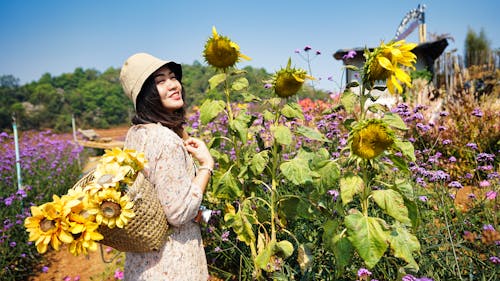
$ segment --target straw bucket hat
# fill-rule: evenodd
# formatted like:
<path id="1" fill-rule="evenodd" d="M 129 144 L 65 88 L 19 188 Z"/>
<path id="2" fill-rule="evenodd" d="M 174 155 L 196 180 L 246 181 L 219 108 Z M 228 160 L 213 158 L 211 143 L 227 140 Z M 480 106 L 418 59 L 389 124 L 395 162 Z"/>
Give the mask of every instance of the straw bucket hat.
<path id="1" fill-rule="evenodd" d="M 134 104 L 134 108 L 136 108 L 136 99 L 144 83 L 150 75 L 163 66 L 168 64 L 168 68 L 176 74 L 178 80 L 181 81 L 182 77 L 182 69 L 181 65 L 171 61 L 162 60 L 146 53 L 138 53 L 129 57 L 122 66 L 120 74 L 120 81 L 126 95 L 131 99 Z"/>

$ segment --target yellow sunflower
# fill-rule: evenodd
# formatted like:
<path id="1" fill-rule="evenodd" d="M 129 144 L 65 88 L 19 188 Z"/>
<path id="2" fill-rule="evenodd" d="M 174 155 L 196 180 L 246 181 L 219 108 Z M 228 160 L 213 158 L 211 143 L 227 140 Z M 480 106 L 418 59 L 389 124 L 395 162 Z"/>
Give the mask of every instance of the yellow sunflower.
<path id="1" fill-rule="evenodd" d="M 84 191 L 80 188 L 75 189 L 69 189 L 67 196 L 79 200 L 79 204 L 72 206 L 71 211 L 68 216 L 70 222 L 80 222 L 88 221 L 95 222 L 95 216 L 89 213 L 88 210 L 90 208 L 91 204 L 90 198 L 92 193 Z"/>
<path id="2" fill-rule="evenodd" d="M 203 54 L 206 62 L 216 68 L 221 69 L 225 69 L 229 67 L 233 67 L 241 58 L 247 60 L 251 60 L 250 58 L 240 52 L 240 48 L 237 43 L 231 41 L 228 37 L 219 35 L 216 30 L 215 25 L 212 29 L 212 37 L 209 38 L 205 45 Z"/>
<path id="3" fill-rule="evenodd" d="M 351 131 L 349 137 L 349 141 L 352 153 L 357 156 L 364 159 L 373 159 L 379 155 L 393 144 L 395 140 L 395 136 L 393 132 L 383 121 L 376 119 L 369 119 L 371 120 L 362 121 L 356 124 Z"/>
<path id="4" fill-rule="evenodd" d="M 123 166 L 116 162 L 110 162 L 105 164 L 101 164 L 97 166 L 94 172 L 94 178 L 93 182 L 103 187 L 107 187 L 118 188 L 120 183 L 121 182 L 128 181 L 124 178 L 131 177 L 135 173 L 131 166 Z"/>
<path id="5" fill-rule="evenodd" d="M 29 233 L 29 241 L 35 241 L 36 248 L 39 253 L 45 253 L 48 248 L 49 243 L 53 249 L 58 250 L 62 243 L 70 243 L 74 240 L 68 229 L 68 223 L 66 218 L 58 215 L 65 213 L 65 205 L 52 202 L 48 202 L 39 206 L 31 206 L 31 216 L 26 218 L 24 222 L 24 225 Z"/>
<path id="6" fill-rule="evenodd" d="M 362 79 L 370 85 L 374 85 L 375 81 L 382 80 L 386 81 L 388 90 L 393 94 L 402 93 L 403 89 L 400 83 L 403 83 L 409 87 L 411 87 L 411 78 L 404 67 L 415 69 L 414 65 L 416 61 L 416 55 L 410 51 L 417 45 L 413 43 L 406 43 L 402 40 L 385 44 L 384 42 L 372 52 L 368 52 L 365 54 L 366 58 L 366 63 L 364 67 L 365 77 Z"/>
<path id="7" fill-rule="evenodd" d="M 145 167 L 147 163 L 147 158 L 146 160 L 145 155 L 143 152 L 139 152 L 135 150 L 131 149 L 125 149 L 125 152 L 128 154 L 132 161 L 133 162 L 132 167 L 133 167 L 135 171 L 139 171 L 145 168 Z"/>
<path id="8" fill-rule="evenodd" d="M 126 184 L 132 184 L 137 176 L 137 172 L 143 169 L 147 162 L 143 153 L 132 149 L 126 149 L 114 148 L 110 150 L 105 150 L 105 154 L 101 158 L 100 162 L 96 169 L 97 174 L 94 173 L 95 178 L 99 179 L 103 176 L 106 176 L 100 180 L 106 183 L 116 183 L 117 181 L 121 181 Z M 109 177 L 104 175 L 114 175 L 113 180 Z M 104 186 L 107 187 L 111 185 L 109 184 Z"/>
<path id="9" fill-rule="evenodd" d="M 70 223 L 70 231 L 73 236 L 73 241 L 69 245 L 69 250 L 72 254 L 76 256 L 83 253 L 83 254 L 87 255 L 89 250 L 93 251 L 97 250 L 97 245 L 96 241 L 104 239 L 104 236 L 97 231 L 99 224 L 90 220 L 86 219 L 82 216 L 75 216 Z"/>
<path id="10" fill-rule="evenodd" d="M 121 164 L 122 163 L 130 162 L 130 155 L 125 151 L 117 147 L 110 149 L 106 149 L 104 154 L 101 158 L 101 163 L 105 163 L 116 162 Z"/>
<path id="11" fill-rule="evenodd" d="M 273 75 L 272 82 L 273 87 L 276 94 L 280 97 L 288 97 L 296 94 L 300 90 L 306 79 L 314 80 L 316 78 L 309 76 L 305 70 L 293 68 L 291 66 L 291 58 L 289 58 L 286 68 L 282 68 Z"/>
<path id="12" fill-rule="evenodd" d="M 132 209 L 134 203 L 129 200 L 127 195 L 122 196 L 120 192 L 116 190 L 107 188 L 100 191 L 95 194 L 92 199 L 92 206 L 89 207 L 89 213 L 96 216 L 96 222 L 101 225 L 105 225 L 111 228 L 118 227 L 123 228 L 135 215 Z"/>

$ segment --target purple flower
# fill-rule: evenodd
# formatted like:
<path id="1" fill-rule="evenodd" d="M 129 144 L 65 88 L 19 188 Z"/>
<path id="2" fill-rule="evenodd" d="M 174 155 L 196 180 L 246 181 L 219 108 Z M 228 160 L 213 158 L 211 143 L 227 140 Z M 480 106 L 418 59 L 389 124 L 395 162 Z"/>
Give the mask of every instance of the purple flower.
<path id="1" fill-rule="evenodd" d="M 443 111 L 439 113 L 439 115 L 444 117 L 449 115 L 449 113 L 444 111 Z"/>
<path id="2" fill-rule="evenodd" d="M 410 274 L 408 274 L 402 277 L 402 281 L 417 281 L 417 278 Z"/>
<path id="3" fill-rule="evenodd" d="M 272 84 L 268 83 L 267 82 L 264 86 L 264 88 L 268 89 L 272 87 Z"/>
<path id="4" fill-rule="evenodd" d="M 23 189 L 21 189 L 17 191 L 16 194 L 17 195 L 21 198 L 26 198 L 27 196 L 26 191 Z"/>
<path id="5" fill-rule="evenodd" d="M 478 166 L 478 170 L 483 171 L 490 171 L 494 168 L 493 167 L 492 165 L 486 165 L 482 166 Z"/>
<path id="6" fill-rule="evenodd" d="M 336 190 L 328 190 L 327 193 L 328 195 L 332 196 L 333 200 L 336 201 L 339 195 L 339 192 Z"/>
<path id="7" fill-rule="evenodd" d="M 5 197 L 4 204 L 7 206 L 13 205 L 12 204 L 14 198 L 11 196 L 10 196 L 6 198 Z"/>
<path id="8" fill-rule="evenodd" d="M 448 139 L 446 139 L 442 141 L 443 146 L 444 145 L 447 145 L 452 143 L 452 141 Z"/>
<path id="9" fill-rule="evenodd" d="M 473 150 L 477 150 L 478 148 L 477 144 L 473 143 L 468 143 L 467 142 L 466 147 L 473 149 Z"/>
<path id="10" fill-rule="evenodd" d="M 419 120 L 423 120 L 424 118 L 424 116 L 419 112 L 420 113 L 415 113 L 414 116 L 415 119 Z"/>
<path id="11" fill-rule="evenodd" d="M 428 201 L 428 197 L 426 196 L 420 196 L 418 197 L 420 201 L 425 202 L 426 202 Z"/>
<path id="12" fill-rule="evenodd" d="M 483 116 L 483 112 L 478 108 L 475 108 L 472 113 L 472 115 L 477 117 L 481 117 Z"/>
<path id="13" fill-rule="evenodd" d="M 298 54 L 299 52 L 300 54 L 300 50 L 298 49 L 297 48 L 294 52 Z"/>
<path id="14" fill-rule="evenodd" d="M 371 275 L 373 273 L 368 270 L 364 268 L 360 268 L 357 273 L 358 277 L 366 277 Z"/>
<path id="15" fill-rule="evenodd" d="M 14 241 L 13 241 L 9 243 L 9 246 L 13 248 L 18 244 Z"/>
<path id="16" fill-rule="evenodd" d="M 316 55 L 321 55 L 321 51 L 317 50 L 316 53 Z"/>
<path id="17" fill-rule="evenodd" d="M 348 51 L 343 57 L 343 60 L 350 59 L 354 58 L 356 55 L 357 54 L 356 51 L 352 50 Z"/>
<path id="18" fill-rule="evenodd" d="M 483 230 L 491 231 L 495 231 L 495 228 L 490 224 L 485 225 L 483 226 Z"/>
<path id="19" fill-rule="evenodd" d="M 429 125 L 425 125 L 421 123 L 417 123 L 416 126 L 419 129 L 425 132 L 429 131 L 430 130 L 430 126 Z"/>
<path id="20" fill-rule="evenodd" d="M 493 256 L 489 258 L 490 261 L 495 264 L 500 264 L 500 258 L 496 256 Z"/>
<path id="21" fill-rule="evenodd" d="M 489 179 L 492 179 L 499 178 L 499 174 L 497 172 L 493 172 L 487 175 L 488 180 Z"/>
<path id="22" fill-rule="evenodd" d="M 312 49 L 311 46 L 307 45 L 304 47 L 304 51 L 307 52 Z"/>
<path id="23" fill-rule="evenodd" d="M 45 273 L 47 273 L 49 269 L 49 267 L 45 266 L 42 267 L 42 272 Z"/>
<path id="24" fill-rule="evenodd" d="M 416 183 L 423 187 L 426 187 L 427 185 L 427 184 L 423 178 L 419 177 L 416 178 Z"/>
<path id="25" fill-rule="evenodd" d="M 450 157 L 449 157 L 448 161 L 452 163 L 454 163 L 458 160 L 453 156 L 452 156 Z"/>
<path id="26" fill-rule="evenodd" d="M 453 181 L 449 183 L 448 186 L 448 187 L 455 188 L 461 188 L 463 187 L 461 183 L 457 181 Z"/>
<path id="27" fill-rule="evenodd" d="M 479 153 L 476 158 L 478 162 L 493 162 L 495 157 L 495 155 L 493 154 L 483 153 Z"/>

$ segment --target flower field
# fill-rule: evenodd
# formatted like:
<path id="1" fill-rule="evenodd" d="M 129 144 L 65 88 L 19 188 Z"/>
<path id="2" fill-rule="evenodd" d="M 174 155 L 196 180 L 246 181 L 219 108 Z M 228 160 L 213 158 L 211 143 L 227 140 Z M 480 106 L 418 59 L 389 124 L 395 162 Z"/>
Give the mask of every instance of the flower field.
<path id="1" fill-rule="evenodd" d="M 420 81 L 409 79 L 416 58 L 410 51 L 414 45 L 402 41 L 383 44 L 367 55 L 367 65 L 360 71 L 360 79 L 342 87 L 341 92 L 316 100 L 300 98 L 300 90 L 306 81 L 315 79 L 303 70 L 293 67 L 291 60 L 264 83 L 269 92 L 268 98 L 262 99 L 247 93 L 248 82 L 243 71 L 234 68 L 239 59 L 250 59 L 240 53 L 240 47 L 214 28 L 205 48 L 204 57 L 219 72 L 209 80 L 210 88 L 222 92 L 223 99 L 207 99 L 188 116 L 187 132 L 206 141 L 217 164 L 203 203 L 212 213 L 210 221 L 201 225 L 211 280 L 497 280 L 500 273 L 499 191 L 500 187 L 500 113 L 499 90 L 478 98 L 464 91 L 457 94 L 442 93 L 446 98 L 437 110 L 434 102 L 419 104 L 416 97 L 428 94 Z M 24 189 L 17 191 L 13 137 L 5 132 L 0 135 L 0 202 L 3 221 L 0 244 L 1 263 L 0 280 L 24 279 L 40 269 L 44 258 L 29 241 L 24 222 L 30 215 L 30 207 L 52 200 L 52 194 L 64 195 L 80 176 L 79 160 L 85 160 L 81 148 L 46 131 L 22 133 L 20 149 Z M 379 90 L 388 90 L 397 102 L 389 106 L 378 103 Z M 108 272 L 121 280 L 122 265 L 114 265 Z M 246 102 L 232 101 L 233 93 L 241 94 Z M 380 80 L 391 81 L 385 88 L 374 84 Z M 498 78 L 498 71 L 490 74 Z"/>

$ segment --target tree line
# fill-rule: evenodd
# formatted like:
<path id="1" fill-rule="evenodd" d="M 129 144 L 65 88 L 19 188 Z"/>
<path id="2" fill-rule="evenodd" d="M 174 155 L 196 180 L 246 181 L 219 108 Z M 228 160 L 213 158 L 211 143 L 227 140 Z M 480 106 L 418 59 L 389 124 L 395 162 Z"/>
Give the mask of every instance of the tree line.
<path id="1" fill-rule="evenodd" d="M 0 76 L 0 131 L 8 131 L 12 129 L 12 118 L 15 117 L 18 125 L 24 130 L 37 130 L 49 128 L 57 132 L 69 132 L 72 128 L 72 117 L 73 115 L 79 128 L 107 128 L 129 123 L 133 113 L 133 105 L 124 94 L 119 81 L 120 69 L 110 67 L 103 72 L 92 69 L 85 69 L 78 67 L 71 73 L 65 73 L 55 77 L 46 72 L 39 80 L 19 86 L 19 79 L 11 75 Z M 224 94 L 216 89 L 209 89 L 208 79 L 215 74 L 215 70 L 196 61 L 192 65 L 183 64 L 183 84 L 186 90 L 186 103 L 190 106 L 201 105 L 205 98 L 222 98 Z M 264 86 L 264 81 L 269 79 L 271 75 L 264 68 L 243 67 L 249 82 L 248 92 L 257 97 L 264 97 L 270 93 Z M 304 96 L 312 97 L 320 95 L 325 96 L 322 92 L 315 91 L 307 86 L 303 88 Z M 243 95 L 232 100 L 243 100 Z"/>

